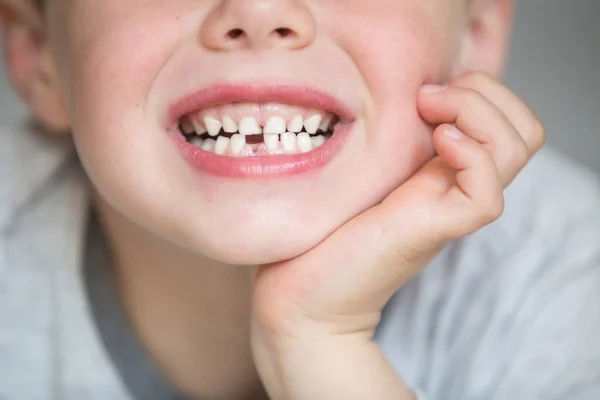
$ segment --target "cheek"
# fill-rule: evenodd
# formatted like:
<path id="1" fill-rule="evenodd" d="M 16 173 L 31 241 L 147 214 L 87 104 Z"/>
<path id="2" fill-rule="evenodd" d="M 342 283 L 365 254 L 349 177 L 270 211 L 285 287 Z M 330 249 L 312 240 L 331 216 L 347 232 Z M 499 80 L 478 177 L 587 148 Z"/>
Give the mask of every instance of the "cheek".
<path id="1" fill-rule="evenodd" d="M 73 135 L 86 170 L 97 188 L 110 203 L 123 202 L 123 193 L 131 193 L 132 183 L 140 194 L 151 192 L 160 198 L 155 192 L 161 189 L 151 185 L 150 177 L 162 177 L 172 171 L 172 166 L 161 172 L 159 163 L 146 163 L 147 159 L 156 159 L 157 148 L 163 147 L 166 139 L 147 112 L 147 98 L 157 73 L 168 59 L 181 31 L 178 27 L 177 13 L 171 18 L 166 18 L 170 12 L 162 0 L 146 0 L 148 7 L 142 7 L 140 0 L 89 0 L 75 1 L 69 0 L 71 4 L 62 8 L 56 8 L 54 17 L 60 17 L 52 28 L 52 43 L 60 44 L 53 47 L 54 54 L 60 62 L 60 72 L 65 83 L 65 91 L 72 118 Z M 127 204 L 143 201 L 131 194 Z M 176 153 L 174 148 L 167 156 Z M 136 4 L 140 10 L 133 9 Z"/>
<path id="2" fill-rule="evenodd" d="M 388 191 L 405 180 L 419 167 L 434 155 L 430 128 L 419 116 L 416 100 L 421 84 L 445 81 L 452 70 L 452 38 L 442 33 L 448 30 L 444 27 L 446 19 L 439 13 L 433 14 L 417 5 L 412 5 L 405 1 L 386 1 L 368 3 L 373 7 L 355 6 L 337 14 L 343 17 L 330 20 L 333 32 L 338 32 L 336 38 L 349 54 L 368 88 L 366 123 L 368 139 L 366 147 L 371 159 L 376 161 L 378 171 L 386 171 Z M 349 33 L 357 27 L 363 27 L 360 35 Z M 350 4 L 358 4 L 358 0 L 349 0 Z"/>
<path id="3" fill-rule="evenodd" d="M 67 94 L 73 120 L 73 128 L 77 131 L 85 131 L 92 124 L 101 124 L 112 128 L 103 130 L 108 134 L 112 132 L 122 136 L 128 121 L 137 121 L 139 129 L 139 120 L 143 117 L 145 100 L 157 73 L 165 62 L 178 39 L 178 21 L 176 10 L 168 9 L 163 1 L 159 6 L 157 0 L 150 1 L 158 4 L 148 4 L 145 8 L 140 0 L 87 0 L 74 3 L 67 12 L 63 31 L 68 50 L 64 52 L 63 59 L 67 60 L 63 69 L 69 87 Z M 173 18 L 168 18 L 169 13 L 173 13 Z"/>
<path id="4" fill-rule="evenodd" d="M 369 7 L 365 7 L 364 2 L 357 0 L 348 0 L 351 6 L 330 14 L 336 18 L 331 18 L 332 34 L 347 51 L 361 72 L 374 98 L 395 97 L 401 92 L 406 93 L 417 88 L 424 82 L 434 82 L 444 80 L 451 69 L 455 39 L 449 33 L 448 16 L 439 11 L 434 14 L 415 2 L 392 0 L 369 2 Z M 360 35 L 354 34 L 359 26 Z"/>

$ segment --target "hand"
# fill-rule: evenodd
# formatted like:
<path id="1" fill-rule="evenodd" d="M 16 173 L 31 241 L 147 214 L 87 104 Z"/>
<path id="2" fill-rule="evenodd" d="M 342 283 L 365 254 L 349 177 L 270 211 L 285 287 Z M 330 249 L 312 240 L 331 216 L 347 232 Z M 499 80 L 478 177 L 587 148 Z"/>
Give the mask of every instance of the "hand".
<path id="1" fill-rule="evenodd" d="M 426 86 L 419 95 L 418 106 L 422 119 L 435 126 L 433 142 L 438 155 L 378 205 L 364 212 L 345 224 L 315 248 L 295 259 L 262 267 L 256 277 L 253 308 L 252 347 L 259 372 L 272 398 L 276 400 L 373 399 L 408 399 L 412 397 L 371 339 L 382 309 L 394 293 L 440 252 L 449 241 L 472 233 L 499 218 L 504 208 L 503 191 L 544 143 L 544 129 L 531 110 L 504 86 L 485 73 L 473 72 L 455 78 L 446 88 Z"/>

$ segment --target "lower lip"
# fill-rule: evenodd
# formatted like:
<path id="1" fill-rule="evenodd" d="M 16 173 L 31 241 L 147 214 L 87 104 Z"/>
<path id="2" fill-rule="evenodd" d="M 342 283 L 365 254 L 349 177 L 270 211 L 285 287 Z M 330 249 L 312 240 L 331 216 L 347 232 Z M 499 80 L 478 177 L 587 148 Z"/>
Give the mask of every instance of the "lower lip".
<path id="1" fill-rule="evenodd" d="M 260 179 L 292 176 L 320 169 L 333 160 L 343 147 L 352 129 L 353 123 L 343 123 L 336 126 L 334 133 L 323 145 L 309 152 L 300 154 L 246 157 L 235 157 L 219 155 L 202 150 L 186 142 L 178 130 L 170 135 L 176 142 L 183 157 L 193 169 L 212 175 L 222 177 L 253 179 Z"/>

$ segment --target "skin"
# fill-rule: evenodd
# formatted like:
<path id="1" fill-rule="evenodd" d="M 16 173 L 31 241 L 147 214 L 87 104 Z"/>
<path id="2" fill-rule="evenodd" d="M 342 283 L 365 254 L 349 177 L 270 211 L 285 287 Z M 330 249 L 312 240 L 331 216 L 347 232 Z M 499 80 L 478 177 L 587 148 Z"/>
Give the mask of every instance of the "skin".
<path id="1" fill-rule="evenodd" d="M 85 168 L 95 188 L 94 200 L 100 210 L 118 270 L 122 301 L 142 340 L 165 374 L 183 392 L 212 399 L 271 399 L 412 398 L 410 393 L 370 338 L 386 300 L 451 240 L 469 234 L 498 218 L 502 211 L 502 191 L 543 143 L 544 131 L 534 114 L 496 79 L 502 69 L 513 4 L 511 0 L 326 0 L 169 0 L 51 0 L 42 14 L 24 0 L 1 0 L 7 65 L 13 85 L 43 126 L 57 134 L 72 134 Z M 260 182 L 217 178 L 189 171 L 159 122 L 167 107 L 190 91 L 224 80 L 237 82 L 282 81 L 313 85 L 339 96 L 358 115 L 354 130 L 343 152 L 319 174 Z M 247 35 L 233 45 L 223 38 L 229 29 L 242 28 Z M 271 34 L 282 25 L 296 33 L 286 40 Z M 424 83 L 447 83 L 445 90 L 421 91 Z M 361 381 L 353 376 L 358 365 L 364 373 Z M 453 138 L 458 131 L 466 135 L 461 141 Z"/>

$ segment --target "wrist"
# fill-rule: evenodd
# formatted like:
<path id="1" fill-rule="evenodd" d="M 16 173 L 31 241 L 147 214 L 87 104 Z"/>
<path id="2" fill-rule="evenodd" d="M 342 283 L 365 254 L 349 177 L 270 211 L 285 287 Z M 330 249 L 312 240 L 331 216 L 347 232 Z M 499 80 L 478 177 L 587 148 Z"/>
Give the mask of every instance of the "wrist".
<path id="1" fill-rule="evenodd" d="M 309 339 L 282 340 L 276 343 L 272 342 L 252 343 L 255 349 L 256 363 L 264 383 L 273 399 L 300 400 L 318 399 L 325 400 L 377 398 L 383 400 L 411 400 L 415 397 L 404 384 L 401 378 L 389 363 L 377 345 L 364 333 L 354 335 L 340 335 L 314 336 Z"/>

